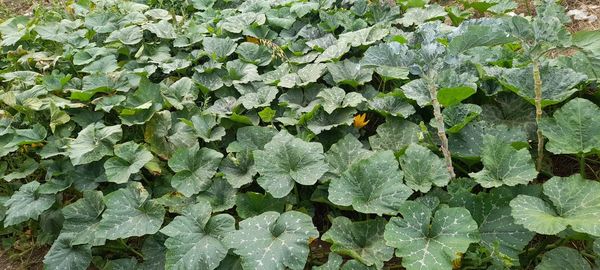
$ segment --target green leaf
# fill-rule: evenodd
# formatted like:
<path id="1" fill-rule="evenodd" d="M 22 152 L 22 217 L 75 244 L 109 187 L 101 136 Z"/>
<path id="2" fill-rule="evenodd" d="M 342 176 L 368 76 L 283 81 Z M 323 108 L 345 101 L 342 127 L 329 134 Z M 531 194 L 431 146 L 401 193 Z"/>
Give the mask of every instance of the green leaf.
<path id="1" fill-rule="evenodd" d="M 113 260 L 109 260 L 104 266 L 101 270 L 122 270 L 137 269 L 138 265 L 138 261 L 133 257 L 128 257 L 130 258 L 122 258 Z"/>
<path id="2" fill-rule="evenodd" d="M 44 263 L 45 269 L 62 269 L 83 270 L 87 269 L 92 259 L 91 245 L 73 245 L 71 242 L 73 238 L 69 235 L 63 235 L 61 234 L 54 242 L 50 249 L 44 258 Z"/>
<path id="3" fill-rule="evenodd" d="M 157 235 L 145 237 L 141 251 L 144 257 L 144 261 L 140 264 L 138 269 L 151 270 L 161 270 L 165 269 L 165 265 L 166 249 L 163 244 L 162 239 L 164 237 L 160 237 Z"/>
<path id="4" fill-rule="evenodd" d="M 219 171 L 223 173 L 225 178 L 229 184 L 235 188 L 239 188 L 245 185 L 253 182 L 253 178 L 257 171 L 254 165 L 254 163 L 251 150 L 241 152 L 228 154 L 221 162 L 219 167 Z"/>
<path id="5" fill-rule="evenodd" d="M 362 143 L 354 136 L 352 134 L 348 134 L 341 139 L 330 147 L 326 154 L 326 160 L 329 165 L 329 172 L 330 172 L 338 176 L 342 173 L 346 171 L 349 167 L 357 161 L 366 158 L 372 154 L 372 152 L 364 148 Z"/>
<path id="6" fill-rule="evenodd" d="M 118 41 L 126 45 L 134 45 L 140 42 L 143 38 L 143 33 L 142 29 L 138 26 L 127 26 L 129 27 L 122 28 L 112 32 L 105 41 L 107 43 L 111 42 Z"/>
<path id="7" fill-rule="evenodd" d="M 169 237 L 164 243 L 167 249 L 166 258 L 165 269 L 205 269 L 210 270 L 215 269 L 227 254 L 228 249 L 222 242 L 224 237 L 230 232 L 235 231 L 235 219 L 231 216 L 227 214 L 222 214 L 211 217 L 211 206 L 202 200 L 200 203 L 192 205 L 185 211 L 184 215 L 175 217 L 173 221 L 159 231 Z"/>
<path id="8" fill-rule="evenodd" d="M 527 146 L 527 136 L 523 130 L 519 128 L 511 128 L 501 124 L 496 125 L 483 121 L 476 121 L 467 125 L 457 133 L 449 133 L 448 136 L 450 150 L 453 156 L 474 160 L 479 159 L 484 145 L 483 141 L 484 135 L 492 135 L 505 142 L 514 145 L 523 146 Z"/>
<path id="9" fill-rule="evenodd" d="M 456 133 L 458 132 L 473 120 L 479 116 L 482 112 L 482 108 L 477 105 L 473 104 L 457 104 L 459 105 L 452 106 L 445 108 L 442 112 L 447 131 L 451 133 Z M 429 124 L 435 127 L 435 121 L 432 120 Z"/>
<path id="10" fill-rule="evenodd" d="M 19 190 L 14 193 L 3 205 L 7 208 L 3 226 L 6 227 L 24 222 L 30 219 L 37 220 L 40 214 L 49 209 L 54 204 L 55 200 L 54 195 L 40 195 L 36 192 L 41 183 L 33 181 L 19 187 Z"/>
<path id="11" fill-rule="evenodd" d="M 265 144 L 271 141 L 273 137 L 277 134 L 277 130 L 272 128 L 256 126 L 246 126 L 238 129 L 236 135 L 237 140 L 229 144 L 226 148 L 227 152 L 242 152 L 250 150 L 260 150 L 264 149 Z"/>
<path id="12" fill-rule="evenodd" d="M 198 89 L 190 78 L 184 77 L 167 87 L 161 87 L 161 92 L 166 101 L 167 101 L 174 107 L 178 110 L 182 110 L 186 106 L 190 105 L 195 105 L 195 102 L 198 97 Z"/>
<path id="13" fill-rule="evenodd" d="M 429 191 L 433 185 L 440 187 L 446 186 L 450 180 L 450 175 L 443 160 L 432 152 L 431 150 L 417 144 L 410 144 L 406 151 L 399 161 L 403 171 L 406 185 L 412 189 L 425 193 Z"/>
<path id="14" fill-rule="evenodd" d="M 62 210 L 63 215 L 65 219 L 61 233 L 63 235 L 71 235 L 70 243 L 74 245 L 89 244 L 93 246 L 104 245 L 105 239 L 98 237 L 97 234 L 98 225 L 101 219 L 100 217 L 105 208 L 102 191 L 85 191 L 82 198 L 71 204 L 64 207 Z"/>
<path id="15" fill-rule="evenodd" d="M 423 24 L 427 21 L 446 16 L 448 14 L 444 10 L 444 8 L 436 4 L 427 6 L 426 8 L 412 8 L 408 9 L 401 19 L 396 20 L 402 24 L 406 27 L 408 27 L 414 24 L 418 26 Z"/>
<path id="16" fill-rule="evenodd" d="M 577 232 L 587 233 L 594 236 L 600 236 L 600 227 L 594 225 L 600 216 L 600 183 L 593 181 L 584 179 L 579 175 L 574 175 L 569 177 L 554 177 L 547 181 L 543 185 L 543 192 L 552 203 L 549 203 L 540 198 L 527 195 L 520 195 L 511 201 L 510 204 L 515 222 L 522 225 L 526 228 L 537 233 L 550 235 L 557 234 L 565 229 L 570 228 Z"/>
<path id="17" fill-rule="evenodd" d="M 558 247 L 545 253 L 543 257 L 541 262 L 535 268 L 535 270 L 591 270 L 590 264 L 588 262 L 577 250 L 571 248 L 565 247 Z"/>
<path id="18" fill-rule="evenodd" d="M 507 33 L 491 25 L 471 25 L 465 28 L 462 34 L 453 38 L 448 45 L 448 52 L 451 54 L 456 55 L 464 52 L 472 48 L 483 46 L 494 46 L 512 42 L 516 39 Z"/>
<path id="19" fill-rule="evenodd" d="M 239 223 L 239 230 L 225 236 L 225 241 L 242 259 L 242 265 L 244 269 L 283 269 L 286 267 L 293 270 L 303 270 L 309 253 L 308 243 L 320 235 L 312 223 L 311 217 L 305 214 L 295 211 L 291 211 L 281 214 L 275 212 L 267 212 L 255 217 L 247 218 Z"/>
<path id="20" fill-rule="evenodd" d="M 182 121 L 193 129 L 196 136 L 204 140 L 205 142 L 218 141 L 226 134 L 224 127 L 220 126 L 217 121 L 217 117 L 213 115 L 205 114 L 198 115 L 191 116 L 191 121 L 183 120 Z"/>
<path id="21" fill-rule="evenodd" d="M 245 192 L 247 193 L 242 193 L 237 196 L 236 205 L 236 211 L 239 217 L 244 219 L 259 215 L 266 212 L 283 212 L 285 204 L 285 200 L 273 198 L 270 194 L 264 194 L 252 192 Z"/>
<path id="22" fill-rule="evenodd" d="M 269 107 L 267 107 L 265 108 L 259 112 L 258 113 L 258 114 L 262 121 L 267 123 L 272 122 L 277 112 Z"/>
<path id="23" fill-rule="evenodd" d="M 344 33 L 339 35 L 339 43 L 347 43 L 354 47 L 369 45 L 374 43 L 380 40 L 385 37 L 389 34 L 389 29 L 380 25 L 375 25 L 375 26 L 363 28 L 359 30 Z"/>
<path id="24" fill-rule="evenodd" d="M 373 70 L 369 68 L 364 68 L 359 64 L 347 59 L 336 63 L 328 63 L 327 68 L 333 79 L 337 84 L 344 84 L 349 85 L 355 88 L 360 85 L 363 85 L 367 82 L 371 81 L 372 77 Z"/>
<path id="25" fill-rule="evenodd" d="M 520 184 L 527 184 L 536 178 L 538 174 L 528 149 L 525 148 L 517 150 L 508 143 L 492 135 L 485 135 L 483 139 L 482 160 L 484 167 L 481 171 L 474 173 L 469 173 L 469 176 L 473 178 L 484 188 L 498 187 L 503 185 L 514 186 Z"/>
<path id="26" fill-rule="evenodd" d="M 131 141 L 123 144 L 114 145 L 114 152 L 115 156 L 107 160 L 104 165 L 105 172 L 107 176 L 107 181 L 121 184 L 127 182 L 132 174 L 138 173 L 143 166 L 154 158 L 153 156 L 149 151 L 144 149 L 139 145 Z"/>
<path id="27" fill-rule="evenodd" d="M 108 55 L 92 62 L 82 69 L 80 70 L 83 72 L 91 74 L 104 74 L 113 72 L 119 68 L 116 57 L 113 55 Z"/>
<path id="28" fill-rule="evenodd" d="M 373 109 L 382 114 L 387 116 L 388 115 L 405 118 L 415 113 L 416 112 L 413 106 L 405 101 L 401 96 L 402 94 L 398 92 L 394 92 L 383 95 L 380 94 L 369 101 L 369 106 Z"/>
<path id="29" fill-rule="evenodd" d="M 582 154 L 591 152 L 593 150 L 600 150 L 600 110 L 598 106 L 588 100 L 580 98 L 575 98 L 567 103 L 555 112 L 552 118 L 546 117 L 540 122 L 539 127 L 542 132 L 549 140 L 546 149 L 555 154 Z"/>
<path id="30" fill-rule="evenodd" d="M 360 62 L 362 66 L 375 68 L 375 72 L 387 79 L 408 79 L 408 67 L 413 59 L 414 55 L 407 47 L 396 42 L 389 43 L 382 43 L 368 48 Z"/>
<path id="31" fill-rule="evenodd" d="M 515 222 L 511 214 L 510 200 L 520 194 L 532 194 L 536 192 L 530 192 L 523 186 L 515 187 L 503 187 L 492 189 L 489 193 L 481 192 L 475 195 L 467 191 L 464 202 L 457 204 L 452 202 L 450 206 L 464 206 L 469 210 L 473 217 L 479 225 L 479 230 L 481 238 L 481 244 L 489 250 L 490 254 L 494 260 L 500 264 L 518 266 L 519 264 L 519 255 L 535 235 L 535 233 L 528 230 Z"/>
<path id="32" fill-rule="evenodd" d="M 237 58 L 236 60 L 230 61 L 226 63 L 227 76 L 223 82 L 225 85 L 229 86 L 233 84 L 243 84 L 254 81 L 257 81 L 261 79 L 258 71 L 257 66 L 243 62 Z"/>
<path id="33" fill-rule="evenodd" d="M 227 210 L 233 208 L 235 205 L 237 193 L 237 189 L 235 189 L 223 178 L 219 177 L 214 179 L 211 185 L 207 190 L 202 192 L 198 194 L 197 198 L 198 200 L 203 199 L 209 202 L 212 207 L 212 212 L 219 212 Z"/>
<path id="34" fill-rule="evenodd" d="M 278 91 L 276 87 L 272 86 L 264 86 L 259 88 L 254 92 L 247 93 L 240 97 L 237 101 L 241 102 L 246 109 L 251 109 L 263 107 L 268 107 L 272 101 L 277 97 Z"/>
<path id="35" fill-rule="evenodd" d="M 399 208 L 402 217 L 392 217 L 385 228 L 384 237 L 388 246 L 396 247 L 396 256 L 402 257 L 402 264 L 407 270 L 420 269 L 451 269 L 453 260 L 457 257 L 457 253 L 464 253 L 471 243 L 476 243 L 479 239 L 477 224 L 472 218 L 468 210 L 464 208 L 442 208 L 434 212 L 423 204 L 418 202 L 408 201 Z"/>
<path id="36" fill-rule="evenodd" d="M 382 268 L 384 262 L 390 260 L 393 256 L 394 249 L 386 245 L 383 235 L 386 222 L 385 219 L 378 217 L 372 220 L 353 222 L 349 219 L 345 217 L 337 217 L 332 221 L 332 225 L 328 231 L 322 236 L 322 239 L 332 244 L 331 250 L 336 253 L 349 256 L 368 266 L 375 265 L 379 268 Z"/>
<path id="37" fill-rule="evenodd" d="M 69 143 L 67 147 L 67 153 L 70 158 L 73 165 L 78 165 L 87 164 L 92 162 L 101 160 L 104 156 L 111 155 L 113 151 L 113 145 L 122 138 L 122 130 L 120 125 L 110 126 L 106 126 L 102 123 L 95 123 L 87 126 L 79 132 L 78 137 Z"/>
<path id="38" fill-rule="evenodd" d="M 368 138 L 372 149 L 375 150 L 391 150 L 395 152 L 399 152 L 402 151 L 412 143 L 417 143 L 419 140 L 420 128 L 415 124 L 409 121 L 396 118 L 388 118 L 385 123 L 377 127 L 377 134 Z"/>
<path id="39" fill-rule="evenodd" d="M 173 26 L 169 21 L 165 20 L 162 20 L 157 23 L 151 23 L 143 25 L 142 28 L 151 32 L 157 36 L 158 38 L 165 39 L 173 39 L 177 38 L 177 35 Z"/>
<path id="40" fill-rule="evenodd" d="M 160 157 L 164 159 L 168 159 L 171 155 L 174 150 L 175 146 L 167 139 L 167 137 L 172 126 L 172 114 L 168 111 L 162 111 L 157 113 L 145 124 L 144 131 L 144 141 L 149 144 L 149 149 Z"/>
<path id="41" fill-rule="evenodd" d="M 260 66 L 264 66 L 268 65 L 271 61 L 273 56 L 270 50 L 265 46 L 263 46 L 249 42 L 244 42 L 237 47 L 236 52 L 241 60 L 252 64 Z"/>
<path id="42" fill-rule="evenodd" d="M 208 55 L 220 61 L 224 60 L 228 56 L 234 52 L 237 46 L 235 40 L 228 38 L 207 37 L 203 39 L 203 45 L 204 49 Z"/>
<path id="43" fill-rule="evenodd" d="M 568 68 L 555 67 L 543 64 L 540 68 L 540 73 L 542 81 L 542 106 L 544 107 L 562 102 L 578 91 L 575 87 L 580 83 L 586 80 L 587 76 L 576 72 Z M 498 80 L 506 87 L 534 105 L 535 99 L 533 75 L 533 69 L 531 65 L 524 68 L 518 68 L 504 69 L 500 70 Z"/>
<path id="44" fill-rule="evenodd" d="M 341 270 L 375 270 L 378 268 L 374 265 L 369 267 L 356 260 L 348 260 L 341 268 Z"/>
<path id="45" fill-rule="evenodd" d="M 324 131 L 332 129 L 339 126 L 349 126 L 353 123 L 356 110 L 352 108 L 344 108 L 342 109 L 338 109 L 329 114 L 324 111 L 319 109 L 312 117 L 307 123 L 307 128 L 315 134 L 319 134 Z"/>
<path id="46" fill-rule="evenodd" d="M 5 181 L 10 182 L 13 180 L 17 179 L 21 179 L 26 177 L 30 175 L 34 172 L 39 168 L 39 164 L 33 159 L 28 157 L 25 160 L 20 163 L 18 168 L 14 171 L 8 174 L 6 174 L 2 177 Z"/>
<path id="47" fill-rule="evenodd" d="M 417 104 L 421 107 L 425 107 L 431 103 L 431 97 L 429 92 L 429 88 L 424 79 L 416 79 L 404 84 L 401 88 L 405 96 L 411 99 L 416 101 Z"/>
<path id="48" fill-rule="evenodd" d="M 450 88 L 440 88 L 437 93 L 437 97 L 440 104 L 447 107 L 459 104 L 463 100 L 469 97 L 475 93 L 477 90 L 470 87 L 454 87 Z"/>
<path id="49" fill-rule="evenodd" d="M 396 213 L 399 206 L 412 194 L 412 190 L 402 183 L 403 173 L 398 168 L 398 163 L 391 151 L 381 151 L 375 153 L 369 157 L 356 162 L 349 167 L 347 171 L 343 172 L 340 177 L 336 179 L 332 179 L 329 188 L 329 200 L 337 205 L 344 206 L 351 206 L 357 211 L 363 213 L 375 213 L 379 215 L 386 214 L 392 215 Z"/>
<path id="50" fill-rule="evenodd" d="M 168 162 L 169 167 L 176 173 L 171 180 L 171 185 L 178 191 L 187 197 L 191 197 L 193 195 L 210 187 L 212 178 L 215 174 L 223 155 L 215 150 L 207 148 L 181 148 L 176 151 Z"/>
<path id="51" fill-rule="evenodd" d="M 139 182 L 131 182 L 124 188 L 119 189 L 105 196 L 104 199 L 106 205 L 106 209 L 102 215 L 102 219 L 97 226 L 97 237 L 112 240 L 157 233 L 162 224 L 165 213 L 164 208 L 153 201 L 148 200 L 150 195 Z"/>
<path id="52" fill-rule="evenodd" d="M 322 105 L 325 111 L 330 114 L 336 109 L 340 108 L 353 107 L 357 106 L 366 100 L 360 93 L 354 92 L 347 93 L 342 89 L 338 87 L 331 87 L 333 88 L 322 89 L 317 95 L 317 97 L 321 98 L 323 101 Z"/>
<path id="53" fill-rule="evenodd" d="M 296 86 L 305 86 L 316 82 L 325 72 L 327 65 L 319 63 L 313 63 L 305 66 L 299 69 L 294 73 L 290 73 L 281 77 L 279 83 L 276 85 L 285 88 L 292 88 Z"/>
<path id="54" fill-rule="evenodd" d="M 318 266 L 314 266 L 313 265 L 312 270 L 338 270 L 340 269 L 343 262 L 344 262 L 343 258 L 339 255 L 333 252 L 329 252 L 328 259 L 326 263 L 322 265 Z"/>
<path id="55" fill-rule="evenodd" d="M 287 195 L 293 188 L 296 182 L 303 185 L 313 185 L 328 169 L 327 165 L 324 161 L 323 148 L 320 143 L 309 143 L 297 138 L 285 131 L 282 131 L 273 137 L 271 141 L 264 146 L 264 150 L 254 150 L 254 156 L 256 168 L 260 175 L 257 181 L 259 185 L 276 198 L 281 198 Z"/>

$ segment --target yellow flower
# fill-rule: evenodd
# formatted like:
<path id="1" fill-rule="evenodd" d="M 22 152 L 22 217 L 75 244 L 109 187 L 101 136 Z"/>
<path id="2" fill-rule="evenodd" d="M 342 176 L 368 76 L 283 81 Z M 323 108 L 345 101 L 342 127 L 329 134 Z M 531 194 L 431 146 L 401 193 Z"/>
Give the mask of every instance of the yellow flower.
<path id="1" fill-rule="evenodd" d="M 368 124 L 370 120 L 366 120 L 366 113 L 362 113 L 364 114 L 359 114 L 355 116 L 354 115 L 354 120 L 353 124 L 355 128 L 359 128 L 359 129 L 367 125 Z"/>

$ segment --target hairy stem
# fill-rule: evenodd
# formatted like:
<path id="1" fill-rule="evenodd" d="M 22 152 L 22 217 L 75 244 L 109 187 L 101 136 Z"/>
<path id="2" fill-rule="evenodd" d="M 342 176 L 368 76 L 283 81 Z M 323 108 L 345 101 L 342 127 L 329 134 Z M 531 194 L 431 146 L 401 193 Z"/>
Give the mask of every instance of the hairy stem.
<path id="1" fill-rule="evenodd" d="M 429 81 L 429 90 L 432 101 L 433 111 L 437 127 L 437 133 L 439 138 L 441 142 L 441 150 L 443 154 L 447 169 L 450 174 L 451 178 L 454 179 L 456 175 L 455 175 L 450 152 L 444 123 L 443 116 L 441 112 L 441 106 L 437 98 L 437 87 L 434 81 Z"/>
<path id="2" fill-rule="evenodd" d="M 534 61 L 533 66 L 534 92 L 535 90 L 535 104 L 536 110 L 535 117 L 537 126 L 537 138 L 538 142 L 537 149 L 537 158 L 536 167 L 538 171 L 541 171 L 542 164 L 543 160 L 544 150 L 544 138 L 539 128 L 539 124 L 541 120 L 543 112 L 541 103 L 542 99 L 542 83 L 541 76 L 539 68 L 539 63 L 536 61 Z"/>

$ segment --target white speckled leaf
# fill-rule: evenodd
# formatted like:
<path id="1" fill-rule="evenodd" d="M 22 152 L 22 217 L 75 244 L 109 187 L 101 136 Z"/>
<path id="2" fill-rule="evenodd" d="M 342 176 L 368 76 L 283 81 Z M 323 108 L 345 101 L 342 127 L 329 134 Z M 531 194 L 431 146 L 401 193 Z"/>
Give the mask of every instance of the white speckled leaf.
<path id="1" fill-rule="evenodd" d="M 75 245 L 84 244 L 90 244 L 94 246 L 105 244 L 105 239 L 98 238 L 96 232 L 100 219 L 100 217 L 105 208 L 102 191 L 85 191 L 82 198 L 75 202 L 66 206 L 62 209 L 64 220 L 63 226 L 61 234 L 65 234 L 69 233 L 73 234 L 71 241 L 71 243 Z"/>
<path id="2" fill-rule="evenodd" d="M 517 224 L 521 224 L 526 228 L 537 233 L 550 235 L 557 234 L 569 227 L 575 231 L 586 233 L 596 236 L 600 236 L 600 227 L 598 221 L 600 218 L 600 182 L 584 179 L 579 175 L 574 175 L 569 177 L 554 177 L 543 184 L 543 192 L 553 204 L 548 203 L 540 198 L 526 195 L 520 195 L 511 201 L 512 214 Z"/>
<path id="3" fill-rule="evenodd" d="M 120 184 L 127 182 L 132 174 L 139 172 L 142 167 L 151 160 L 153 159 L 153 155 L 147 150 L 143 148 L 139 145 L 131 141 L 114 146 L 114 152 L 115 156 L 109 159 L 104 163 L 104 167 L 107 178 L 108 181 Z"/>
<path id="4" fill-rule="evenodd" d="M 546 149 L 555 154 L 580 154 L 587 153 L 595 149 L 600 149 L 600 109 L 592 102 L 588 100 L 580 98 L 575 98 L 564 105 L 554 113 L 553 117 L 542 118 L 539 127 L 542 132 L 549 140 Z"/>
<path id="5" fill-rule="evenodd" d="M 212 210 L 210 206 L 206 201 L 202 200 L 184 211 L 184 215 L 175 217 L 175 219 L 160 231 L 169 237 L 164 243 L 167 249 L 165 267 L 167 270 L 176 269 L 205 269 L 210 270 L 215 269 L 227 254 L 228 249 L 222 242 L 223 237 L 228 233 L 235 230 L 235 219 L 231 216 L 227 214 L 222 214 L 211 217 Z"/>
<path id="6" fill-rule="evenodd" d="M 404 154 L 399 161 L 403 171 L 406 185 L 412 189 L 420 191 L 424 193 L 429 191 L 433 185 L 443 187 L 447 185 L 451 177 L 442 159 L 436 155 L 431 150 L 417 144 L 411 144 L 406 150 Z"/>
<path id="7" fill-rule="evenodd" d="M 281 198 L 289 194 L 296 182 L 303 185 L 313 185 L 324 173 L 328 171 L 328 167 L 324 160 L 323 148 L 320 143 L 311 142 L 306 142 L 293 136 L 286 131 L 282 131 L 274 136 L 271 141 L 264 146 L 264 150 L 258 150 L 254 151 L 255 166 L 260 175 L 257 181 L 259 185 L 276 198 Z"/>
<path id="8" fill-rule="evenodd" d="M 312 223 L 311 219 L 308 215 L 295 211 L 291 211 L 281 214 L 274 212 L 267 212 L 255 217 L 249 218 L 240 222 L 239 227 L 240 229 L 227 235 L 224 240 L 242 259 L 242 265 L 244 269 L 259 269 L 272 270 L 288 268 L 294 270 L 302 270 L 305 266 L 309 251 L 308 243 L 320 235 Z"/>
<path id="9" fill-rule="evenodd" d="M 328 63 L 327 68 L 333 79 L 336 83 L 349 85 L 356 88 L 357 86 L 362 85 L 370 81 L 372 77 L 373 69 L 363 67 L 359 64 L 347 59 L 336 63 Z"/>
<path id="10" fill-rule="evenodd" d="M 193 149 L 195 148 L 181 148 L 176 151 L 168 162 L 169 167 L 176 173 L 171 180 L 171 185 L 181 193 L 188 197 L 205 190 L 210 187 L 212 177 L 214 176 L 223 156 L 222 154 L 209 148 Z"/>
<path id="11" fill-rule="evenodd" d="M 361 103 L 366 100 L 360 93 L 354 92 L 347 93 L 342 89 L 338 87 L 333 87 L 331 88 L 323 89 L 316 95 L 323 100 L 322 105 L 325 111 L 330 114 L 337 108 L 354 107 L 358 106 Z"/>
<path id="12" fill-rule="evenodd" d="M 212 207 L 213 212 L 219 212 L 227 210 L 232 208 L 235 204 L 237 192 L 237 189 L 234 189 L 224 178 L 220 177 L 216 177 L 213 181 L 209 189 L 198 194 L 197 199 L 203 199 L 209 202 Z"/>
<path id="13" fill-rule="evenodd" d="M 386 226 L 384 236 L 388 245 L 396 248 L 396 256 L 402 257 L 402 265 L 408 270 L 445 270 L 452 269 L 452 260 L 460 253 L 464 253 L 470 244 L 479 242 L 478 227 L 466 208 L 442 208 L 435 212 L 432 219 L 432 210 L 420 202 L 407 201 L 399 210 L 403 217 L 393 217 Z"/>
<path id="14" fill-rule="evenodd" d="M 392 258 L 394 250 L 392 247 L 386 246 L 383 236 L 386 220 L 379 217 L 370 220 L 353 222 L 347 218 L 342 216 L 334 219 L 331 227 L 322 237 L 323 240 L 332 244 L 331 250 L 336 253 L 349 256 L 368 266 L 376 265 L 378 269 L 383 267 L 384 262 Z"/>
<path id="15" fill-rule="evenodd" d="M 592 269 L 587 261 L 577 250 L 567 247 L 561 246 L 546 252 L 542 258 L 542 261 L 535 268 L 535 270 L 588 270 Z"/>
<path id="16" fill-rule="evenodd" d="M 253 160 L 252 151 L 243 151 L 235 153 L 231 153 L 227 155 L 227 157 L 223 158 L 219 167 L 219 171 L 223 173 L 225 178 L 234 188 L 238 188 L 250 183 L 253 182 L 253 177 L 257 172 Z"/>
<path id="17" fill-rule="evenodd" d="M 397 213 L 399 206 L 412 194 L 412 190 L 402 183 L 403 173 L 399 170 L 397 162 L 392 151 L 382 151 L 376 153 L 365 159 L 356 162 L 350 166 L 348 170 L 343 173 L 340 178 L 332 179 L 329 188 L 329 200 L 337 205 L 344 206 L 351 206 L 357 211 L 363 213 L 375 213 L 379 215 L 388 214 L 392 215 Z"/>
<path id="18" fill-rule="evenodd" d="M 148 234 L 155 234 L 161 227 L 165 213 L 165 209 L 156 203 L 148 200 L 149 195 L 140 182 L 132 182 L 127 187 L 115 191 L 105 196 L 104 199 L 106 207 L 96 232 L 98 237 L 111 240 L 136 236 L 142 236 Z"/>
<path id="19" fill-rule="evenodd" d="M 326 154 L 326 160 L 330 168 L 329 172 L 339 176 L 343 172 L 347 170 L 353 163 L 359 160 L 366 158 L 372 154 L 372 152 L 364 148 L 362 143 L 352 134 L 348 134 L 330 147 Z"/>
<path id="20" fill-rule="evenodd" d="M 342 257 L 342 256 L 339 255 L 333 252 L 329 252 L 328 258 L 327 262 L 319 266 L 314 266 L 313 265 L 312 270 L 339 270 L 341 266 L 344 261 Z"/>
<path id="21" fill-rule="evenodd" d="M 307 128 L 315 134 L 319 134 L 324 131 L 332 129 L 339 126 L 349 126 L 353 123 L 356 112 L 355 108 L 343 108 L 334 110 L 330 115 L 323 110 L 319 109 L 307 123 Z"/>
<path id="22" fill-rule="evenodd" d="M 483 138 L 482 160 L 484 167 L 481 171 L 474 173 L 468 173 L 473 178 L 484 188 L 498 187 L 503 185 L 514 186 L 520 184 L 526 184 L 537 177 L 537 172 L 529 151 L 525 148 L 518 150 L 514 148 L 508 143 L 492 135 L 485 135 Z"/>
<path id="23" fill-rule="evenodd" d="M 554 67 L 547 65 L 542 65 L 540 68 L 542 83 L 542 99 L 541 103 L 543 107 L 558 103 L 566 99 L 578 91 L 574 86 L 588 79 L 586 75 L 576 72 L 569 68 Z M 523 68 L 519 68 L 501 69 L 499 77 L 499 81 L 505 86 L 533 104 L 535 98 L 533 76 L 533 69 L 531 65 Z"/>
<path id="24" fill-rule="evenodd" d="M 513 266 L 519 266 L 519 259 L 518 255 L 522 253 L 523 249 L 536 234 L 528 230 L 521 225 L 516 224 L 511 214 L 511 209 L 509 204 L 510 200 L 520 193 L 519 187 L 505 187 L 507 186 L 493 189 L 488 193 L 482 192 L 476 195 L 469 193 L 469 199 L 459 206 L 465 206 L 479 225 L 479 230 L 481 238 L 481 244 L 487 248 L 494 259 L 503 262 L 510 258 Z"/>
<path id="25" fill-rule="evenodd" d="M 54 242 L 47 254 L 45 255 L 44 260 L 45 269 L 57 269 L 80 270 L 87 270 L 92 258 L 91 245 L 74 245 L 71 243 L 72 239 L 72 234 L 61 234 Z"/>
<path id="26" fill-rule="evenodd" d="M 200 138 L 206 142 L 219 141 L 225 135 L 225 131 L 224 127 L 217 125 L 219 124 L 217 121 L 216 116 L 204 114 L 192 116 L 190 121 L 184 120 L 182 121 L 193 129 L 195 135 Z"/>
<path id="27" fill-rule="evenodd" d="M 120 125 L 110 126 L 106 126 L 101 123 L 95 123 L 87 126 L 79 132 L 78 136 L 75 140 L 71 141 L 67 147 L 67 153 L 70 158 L 73 165 L 78 165 L 90 163 L 102 159 L 104 156 L 112 154 L 113 150 L 113 145 L 121 139 L 122 135 L 122 130 Z"/>
<path id="28" fill-rule="evenodd" d="M 4 227 L 21 223 L 31 219 L 37 220 L 40 214 L 41 214 L 52 206 L 55 201 L 55 195 L 40 195 L 35 192 L 41 184 L 35 180 L 21 186 L 3 205 L 7 208 L 4 221 Z"/>
<path id="29" fill-rule="evenodd" d="M 396 118 L 388 118 L 385 123 L 377 127 L 377 134 L 368 138 L 373 150 L 391 150 L 395 152 L 402 151 L 412 143 L 417 143 L 419 140 L 420 127 L 412 122 Z"/>

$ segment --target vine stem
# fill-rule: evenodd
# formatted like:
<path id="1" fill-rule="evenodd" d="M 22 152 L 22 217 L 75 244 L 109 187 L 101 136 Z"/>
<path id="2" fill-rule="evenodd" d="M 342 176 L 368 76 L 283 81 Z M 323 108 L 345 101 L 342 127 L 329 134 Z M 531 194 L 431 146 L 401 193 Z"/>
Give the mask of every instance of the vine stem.
<path id="1" fill-rule="evenodd" d="M 580 175 L 584 178 L 586 178 L 586 171 L 585 167 L 586 163 L 585 158 L 585 154 L 580 154 L 579 157 L 579 165 Z"/>
<path id="2" fill-rule="evenodd" d="M 544 151 L 544 138 L 541 131 L 539 127 L 543 112 L 541 103 L 542 99 L 542 83 L 541 76 L 539 68 L 539 64 L 536 60 L 533 63 L 533 77 L 534 81 L 535 103 L 536 112 L 535 114 L 535 118 L 537 126 L 537 138 L 538 142 L 537 147 L 537 158 L 536 167 L 538 171 L 541 171 L 543 159 Z"/>
<path id="3" fill-rule="evenodd" d="M 143 261 L 144 257 L 140 252 L 139 252 L 128 245 L 123 239 L 119 239 L 119 241 L 125 248 L 141 258 Z"/>
<path id="4" fill-rule="evenodd" d="M 437 127 L 437 133 L 439 138 L 441 142 L 441 150 L 443 154 L 447 169 L 452 179 L 456 177 L 453 166 L 450 152 L 442 113 L 441 112 L 441 106 L 437 98 L 437 86 L 433 80 L 433 76 L 429 76 L 429 90 L 432 101 L 433 111 Z"/>

